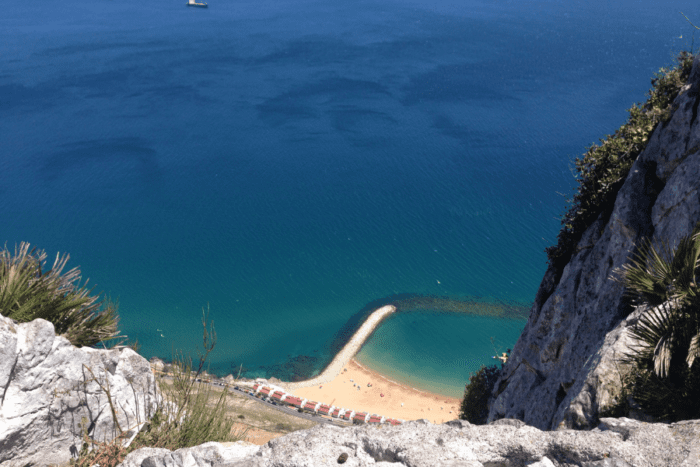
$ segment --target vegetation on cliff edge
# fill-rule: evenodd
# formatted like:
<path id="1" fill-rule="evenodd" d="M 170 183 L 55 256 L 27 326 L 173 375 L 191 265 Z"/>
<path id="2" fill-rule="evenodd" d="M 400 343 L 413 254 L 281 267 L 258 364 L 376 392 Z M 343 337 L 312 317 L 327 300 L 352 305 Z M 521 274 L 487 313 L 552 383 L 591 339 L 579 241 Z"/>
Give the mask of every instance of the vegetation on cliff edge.
<path id="1" fill-rule="evenodd" d="M 695 227 L 692 234 L 681 239 L 674 251 L 665 245 L 657 249 L 647 240 L 630 262 L 614 272 L 613 280 L 619 281 L 625 285 L 627 293 L 636 304 L 645 308 L 637 324 L 630 330 L 637 343 L 624 360 L 632 366 L 633 370 L 623 383 L 623 396 L 610 411 L 618 416 L 629 414 L 621 412 L 630 407 L 627 396 L 631 396 L 644 412 L 662 421 L 674 421 L 700 418 L 700 319 L 700 286 L 697 279 L 700 272 L 700 221 Z"/>
<path id="2" fill-rule="evenodd" d="M 39 317 L 53 323 L 56 334 L 66 337 L 74 346 L 93 346 L 101 342 L 119 339 L 117 307 L 115 303 L 92 294 L 92 289 L 87 289 L 87 282 L 81 286 L 81 273 L 78 267 L 63 272 L 70 255 L 57 255 L 52 267 L 47 270 L 45 266 L 47 256 L 44 250 L 29 249 L 29 244 L 22 241 L 13 254 L 5 247 L 0 253 L 0 314 L 20 322 L 29 322 Z"/>
<path id="3" fill-rule="evenodd" d="M 659 123 L 666 123 L 674 111 L 673 102 L 689 78 L 694 56 L 685 50 L 676 57 L 677 65 L 671 69 L 661 68 L 651 81 L 652 87 L 644 104 L 636 104 L 630 108 L 628 121 L 612 134 L 589 147 L 583 156 L 575 160 L 575 170 L 578 186 L 572 199 L 568 200 L 568 207 L 561 220 L 562 227 L 557 237 L 557 244 L 546 249 L 549 264 L 561 270 L 576 251 L 578 243 L 586 229 L 602 214 L 606 217 L 612 212 L 614 201 L 627 176 L 634 161 L 644 148 L 653 131 Z"/>
<path id="4" fill-rule="evenodd" d="M 488 403 L 496 383 L 502 370 L 497 365 L 487 366 L 482 365 L 477 372 L 470 375 L 470 379 L 468 383 L 465 387 L 465 393 L 460 408 L 459 418 L 476 425 L 482 425 L 486 424 L 489 411 Z"/>
<path id="5" fill-rule="evenodd" d="M 70 464 L 79 467 L 88 467 L 98 464 L 102 467 L 114 467 L 122 462 L 128 454 L 142 447 L 164 448 L 172 451 L 182 448 L 196 446 L 210 441 L 223 442 L 233 442 L 245 439 L 249 429 L 233 430 L 235 419 L 227 415 L 227 405 L 228 387 L 224 389 L 217 397 L 211 385 L 204 383 L 200 379 L 209 356 L 216 344 L 216 335 L 213 322 L 208 327 L 206 315 L 203 311 L 202 321 L 204 353 L 199 356 L 197 364 L 193 365 L 192 359 L 181 354 L 176 354 L 172 366 L 174 372 L 171 385 L 162 380 L 160 386 L 163 396 L 155 411 L 135 437 L 129 443 L 128 436 L 132 427 L 120 431 L 117 437 L 108 442 L 100 442 L 90 438 L 86 430 L 83 434 L 84 441 L 79 457 Z"/>

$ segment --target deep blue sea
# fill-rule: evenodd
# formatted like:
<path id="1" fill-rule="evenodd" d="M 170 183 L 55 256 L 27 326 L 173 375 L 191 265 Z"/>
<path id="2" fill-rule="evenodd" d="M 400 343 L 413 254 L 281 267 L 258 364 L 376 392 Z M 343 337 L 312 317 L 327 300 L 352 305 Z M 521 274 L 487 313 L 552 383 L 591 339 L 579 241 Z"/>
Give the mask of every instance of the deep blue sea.
<path id="1" fill-rule="evenodd" d="M 10 248 L 24 240 L 49 253 L 68 252 L 95 290 L 119 300 L 122 332 L 140 343 L 142 355 L 169 358 L 178 349 L 193 353 L 202 339 L 201 312 L 208 306 L 219 337 L 210 368 L 221 375 L 243 369 L 245 376 L 309 377 L 318 374 L 367 313 L 385 303 L 400 302 L 400 312 L 384 323 L 357 356 L 361 362 L 421 388 L 459 397 L 469 374 L 516 342 L 547 264 L 544 248 L 554 243 L 566 199 L 575 185 L 571 164 L 587 147 L 622 124 L 632 103 L 643 101 L 655 71 L 672 63 L 672 55 L 693 45 L 693 29 L 678 11 L 700 23 L 696 0 L 654 0 L 379 0 L 210 0 L 208 9 L 185 7 L 185 0 L 37 0 L 6 4 L 0 17 L 0 241 Z"/>

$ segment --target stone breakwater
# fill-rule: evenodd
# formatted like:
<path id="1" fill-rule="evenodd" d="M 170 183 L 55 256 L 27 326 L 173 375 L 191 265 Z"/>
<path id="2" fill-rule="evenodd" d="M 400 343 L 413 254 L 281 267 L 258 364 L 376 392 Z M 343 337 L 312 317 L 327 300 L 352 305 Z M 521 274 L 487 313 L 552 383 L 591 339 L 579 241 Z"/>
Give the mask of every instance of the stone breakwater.
<path id="1" fill-rule="evenodd" d="M 296 389 L 313 386 L 329 382 L 339 375 L 342 370 L 356 354 L 371 334 L 387 316 L 396 311 L 396 307 L 392 305 L 386 305 L 372 312 L 362 325 L 355 333 L 349 341 L 320 375 L 309 380 L 298 382 L 288 382 L 276 383 L 287 391 L 291 393 Z"/>

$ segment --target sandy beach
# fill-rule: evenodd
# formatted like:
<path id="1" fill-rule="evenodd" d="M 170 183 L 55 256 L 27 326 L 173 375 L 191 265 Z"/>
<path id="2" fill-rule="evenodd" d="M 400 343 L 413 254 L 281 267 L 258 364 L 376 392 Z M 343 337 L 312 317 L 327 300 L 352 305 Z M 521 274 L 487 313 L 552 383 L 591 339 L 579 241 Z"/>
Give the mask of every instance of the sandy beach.
<path id="1" fill-rule="evenodd" d="M 421 419 L 425 419 L 437 424 L 458 418 L 460 400 L 437 394 L 420 391 L 392 381 L 380 374 L 362 366 L 355 359 L 351 359 L 338 375 L 333 380 L 312 387 L 296 388 L 292 394 L 311 400 L 358 411 L 364 411 L 407 421 Z M 369 382 L 372 386 L 368 387 Z"/>
<path id="2" fill-rule="evenodd" d="M 380 374 L 361 365 L 353 358 L 366 340 L 381 322 L 397 310 L 393 305 L 386 305 L 376 310 L 371 314 L 324 371 L 317 377 L 301 382 L 285 382 L 278 384 L 295 396 L 347 409 L 378 414 L 390 418 L 407 420 L 427 419 L 434 423 L 441 423 L 457 418 L 461 400 L 441 395 L 422 391 L 392 381 Z"/>

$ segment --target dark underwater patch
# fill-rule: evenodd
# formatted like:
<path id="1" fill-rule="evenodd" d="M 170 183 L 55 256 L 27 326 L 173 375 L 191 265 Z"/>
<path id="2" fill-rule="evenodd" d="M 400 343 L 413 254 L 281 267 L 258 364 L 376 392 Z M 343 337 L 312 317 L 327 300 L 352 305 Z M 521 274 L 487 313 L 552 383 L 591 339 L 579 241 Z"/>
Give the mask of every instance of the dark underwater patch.
<path id="1" fill-rule="evenodd" d="M 62 90 L 53 83 L 45 82 L 32 86 L 26 86 L 19 84 L 14 84 L 0 85 L 0 112 L 17 109 L 19 107 L 26 107 L 31 110 L 35 111 L 48 109 L 55 105 L 56 98 L 62 95 Z"/>
<path id="2" fill-rule="evenodd" d="M 161 172 L 157 160 L 157 152 L 151 148 L 148 142 L 140 138 L 122 138 L 114 139 L 93 140 L 61 145 L 60 150 L 44 157 L 38 171 L 39 176 L 45 184 L 54 183 L 63 178 L 68 177 L 74 178 L 75 184 L 86 183 L 80 178 L 84 168 L 89 167 L 91 173 L 99 173 L 107 180 L 116 183 L 124 183 L 131 179 L 138 180 L 138 183 L 146 183 L 150 186 L 160 178 Z"/>

